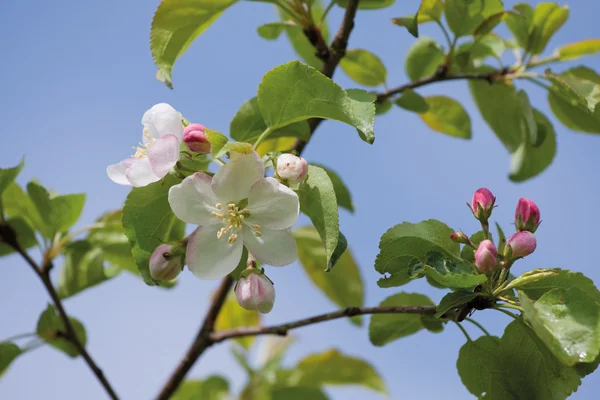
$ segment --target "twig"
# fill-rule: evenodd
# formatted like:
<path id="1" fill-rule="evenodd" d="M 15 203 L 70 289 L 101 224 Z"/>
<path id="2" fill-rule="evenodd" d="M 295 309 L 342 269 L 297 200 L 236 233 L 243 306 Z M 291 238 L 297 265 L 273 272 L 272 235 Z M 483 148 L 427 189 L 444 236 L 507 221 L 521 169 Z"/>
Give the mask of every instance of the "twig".
<path id="1" fill-rule="evenodd" d="M 285 336 L 290 330 L 310 325 L 337 319 L 369 314 L 424 314 L 428 315 L 435 314 L 436 310 L 436 306 L 396 306 L 392 307 L 365 307 L 361 308 L 355 307 L 350 307 L 345 309 L 316 316 L 284 324 L 267 327 L 242 327 L 216 332 L 211 335 L 211 342 L 217 343 L 228 339 L 248 336 L 271 335 L 276 335 Z"/>

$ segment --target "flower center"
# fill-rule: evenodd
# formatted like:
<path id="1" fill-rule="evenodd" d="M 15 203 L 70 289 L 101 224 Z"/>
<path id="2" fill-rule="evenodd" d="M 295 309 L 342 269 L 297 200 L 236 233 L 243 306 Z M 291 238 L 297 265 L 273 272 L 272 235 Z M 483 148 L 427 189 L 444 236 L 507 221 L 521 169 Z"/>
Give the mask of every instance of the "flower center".
<path id="1" fill-rule="evenodd" d="M 241 231 L 244 223 L 248 225 L 256 236 L 261 236 L 260 226 L 256 224 L 249 224 L 244 221 L 250 214 L 249 210 L 243 206 L 243 208 L 233 203 L 227 204 L 227 209 L 224 209 L 221 203 L 217 203 L 215 207 L 218 211 L 212 212 L 213 215 L 224 222 L 226 225 L 217 232 L 217 238 L 219 239 L 229 233 L 228 242 L 231 244 L 235 243 L 238 237 L 238 232 Z"/>
<path id="2" fill-rule="evenodd" d="M 147 143 L 142 143 L 141 141 L 137 147 L 136 146 L 132 147 L 136 152 L 131 156 L 137 159 L 139 159 L 147 156 L 147 152 L 148 150 L 155 141 L 156 143 L 156 139 L 151 136 L 150 135 L 147 128 L 144 128 L 143 132 L 144 136 L 148 141 Z"/>

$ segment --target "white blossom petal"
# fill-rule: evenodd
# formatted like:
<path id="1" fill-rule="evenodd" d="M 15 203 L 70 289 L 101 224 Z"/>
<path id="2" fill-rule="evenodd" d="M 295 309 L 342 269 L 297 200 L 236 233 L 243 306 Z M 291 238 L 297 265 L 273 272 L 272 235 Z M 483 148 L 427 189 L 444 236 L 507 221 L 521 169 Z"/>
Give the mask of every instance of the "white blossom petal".
<path id="1" fill-rule="evenodd" d="M 284 266 L 295 262 L 298 258 L 295 238 L 289 229 L 280 230 L 276 230 L 261 228 L 262 235 L 259 237 L 254 234 L 251 228 L 245 225 L 243 229 L 243 241 L 249 252 L 260 262 L 273 266 Z"/>
<path id="2" fill-rule="evenodd" d="M 253 184 L 264 177 L 264 165 L 260 157 L 256 152 L 253 151 L 249 154 L 243 154 L 235 152 L 231 152 L 231 157 L 230 162 L 220 168 L 213 178 L 212 185 L 214 191 L 223 202 L 238 202 L 243 199 L 248 197 L 249 191 Z"/>
<path id="3" fill-rule="evenodd" d="M 287 228 L 295 224 L 299 215 L 299 200 L 297 195 L 294 191 L 283 185 L 273 178 L 269 177 L 260 180 L 251 187 L 248 197 L 248 205 L 247 207 L 250 212 L 248 223 L 260 225 L 262 227 L 279 230 Z"/>
<path id="4" fill-rule="evenodd" d="M 155 105 L 143 114 L 142 123 L 147 131 L 147 134 L 152 138 L 156 140 L 167 134 L 175 135 L 178 139 L 182 139 L 183 128 L 182 115 L 170 105 L 166 103 L 160 103 Z M 148 143 L 148 138 L 144 134 L 143 139 L 144 143 Z"/>
<path id="5" fill-rule="evenodd" d="M 232 244 L 229 243 L 226 235 L 218 239 L 216 234 L 223 225 L 213 225 L 211 226 L 200 226 L 190 235 L 186 253 L 188 268 L 194 275 L 201 279 L 211 280 L 221 278 L 232 272 L 237 266 L 241 259 L 243 248 L 241 237 Z"/>
<path id="6" fill-rule="evenodd" d="M 156 142 L 151 145 L 147 152 L 150 163 L 153 170 L 156 175 L 161 178 L 165 176 L 175 165 L 179 159 L 180 141 L 175 135 L 168 134 L 163 136 Z"/>
<path id="7" fill-rule="evenodd" d="M 138 187 L 144 186 L 157 181 L 161 179 L 153 172 L 149 160 L 146 156 L 138 159 L 133 159 L 131 165 L 126 172 L 126 176 L 128 180 L 133 186 Z"/>
<path id="8" fill-rule="evenodd" d="M 119 163 L 108 166 L 106 170 L 108 177 L 114 182 L 118 184 L 124 185 L 131 186 L 131 184 L 126 176 L 126 172 L 133 162 L 134 158 L 129 158 L 124 160 Z"/>
<path id="9" fill-rule="evenodd" d="M 211 187 L 211 177 L 203 173 L 199 172 L 187 177 L 179 184 L 172 186 L 169 191 L 168 198 L 170 206 L 175 215 L 184 222 L 199 225 L 212 225 L 222 222 L 212 212 L 220 212 L 215 206 L 219 202 Z"/>

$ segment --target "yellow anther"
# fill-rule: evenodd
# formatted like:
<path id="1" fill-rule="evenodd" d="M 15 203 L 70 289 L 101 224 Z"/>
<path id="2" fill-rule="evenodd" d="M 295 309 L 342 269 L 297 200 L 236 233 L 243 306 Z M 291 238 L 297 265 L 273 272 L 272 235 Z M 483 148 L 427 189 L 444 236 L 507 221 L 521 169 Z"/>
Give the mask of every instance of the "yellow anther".
<path id="1" fill-rule="evenodd" d="M 216 208 L 220 210 L 221 208 L 222 210 L 222 205 L 221 203 L 217 203 L 215 206 Z"/>
<path id="2" fill-rule="evenodd" d="M 262 232 L 257 230 L 258 231 L 254 231 L 254 235 L 257 237 L 261 237 L 262 236 Z"/>
<path id="3" fill-rule="evenodd" d="M 231 234 L 228 239 L 228 243 L 233 244 L 237 239 L 238 235 L 236 234 Z"/>
<path id="4" fill-rule="evenodd" d="M 221 213 L 216 212 L 212 212 L 212 215 L 220 219 L 223 219 L 224 215 Z"/>

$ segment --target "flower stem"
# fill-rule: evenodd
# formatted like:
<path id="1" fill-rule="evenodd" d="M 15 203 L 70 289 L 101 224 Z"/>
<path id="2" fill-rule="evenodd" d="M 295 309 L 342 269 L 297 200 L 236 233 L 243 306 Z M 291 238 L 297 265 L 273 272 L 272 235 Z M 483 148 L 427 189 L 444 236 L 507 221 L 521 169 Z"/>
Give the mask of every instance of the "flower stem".
<path id="1" fill-rule="evenodd" d="M 272 131 L 273 130 L 269 127 L 268 126 L 258 138 L 254 144 L 254 149 L 256 149 L 266 138 Z"/>
<path id="2" fill-rule="evenodd" d="M 506 308 L 513 309 L 517 310 L 521 312 L 524 312 L 523 308 L 517 305 L 509 304 L 499 304 L 495 307 L 501 307 Z"/>
<path id="3" fill-rule="evenodd" d="M 330 11 L 336 3 L 335 4 L 335 0 L 331 0 L 331 1 L 325 10 L 323 14 L 319 23 L 319 28 L 321 27 L 327 16 Z"/>
<path id="4" fill-rule="evenodd" d="M 484 334 L 488 336 L 492 336 L 482 325 L 473 319 L 468 317 L 464 319 L 475 325 L 481 330 L 482 330 Z"/>
<path id="5" fill-rule="evenodd" d="M 450 55 L 453 50 L 454 45 L 447 30 L 441 22 L 440 20 L 435 20 L 436 24 L 440 27 L 447 41 L 449 48 Z"/>
<path id="6" fill-rule="evenodd" d="M 36 334 L 34 333 L 20 333 L 22 334 L 17 334 L 9 337 L 3 340 L 5 342 L 10 342 L 21 339 L 36 336 Z"/>
<path id="7" fill-rule="evenodd" d="M 452 321 L 455 323 L 465 336 L 468 341 L 468 342 L 472 342 L 472 340 L 465 329 L 464 328 L 461 324 L 455 321 Z"/>

